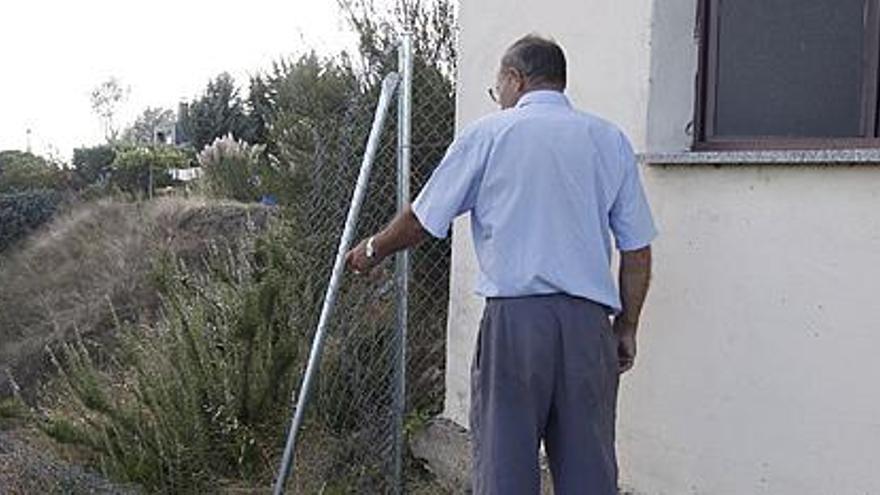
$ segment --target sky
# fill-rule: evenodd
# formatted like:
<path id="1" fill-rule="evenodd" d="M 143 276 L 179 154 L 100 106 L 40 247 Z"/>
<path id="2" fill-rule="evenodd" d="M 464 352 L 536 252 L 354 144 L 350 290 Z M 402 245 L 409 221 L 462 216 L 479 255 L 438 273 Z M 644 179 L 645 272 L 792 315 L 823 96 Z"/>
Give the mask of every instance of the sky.
<path id="1" fill-rule="evenodd" d="M 339 13 L 336 0 L 148 0 L 3 0 L 0 4 L 0 149 L 27 149 L 29 128 L 32 152 L 69 161 L 75 147 L 103 142 L 103 128 L 90 103 L 90 92 L 108 78 L 115 77 L 131 91 L 119 111 L 120 127 L 132 122 L 145 107 L 160 107 L 176 109 L 179 101 L 200 95 L 211 78 L 224 71 L 233 75 L 242 87 L 246 87 L 248 76 L 271 67 L 272 62 L 284 56 L 296 56 L 312 50 L 327 55 L 355 46 L 356 39 Z"/>

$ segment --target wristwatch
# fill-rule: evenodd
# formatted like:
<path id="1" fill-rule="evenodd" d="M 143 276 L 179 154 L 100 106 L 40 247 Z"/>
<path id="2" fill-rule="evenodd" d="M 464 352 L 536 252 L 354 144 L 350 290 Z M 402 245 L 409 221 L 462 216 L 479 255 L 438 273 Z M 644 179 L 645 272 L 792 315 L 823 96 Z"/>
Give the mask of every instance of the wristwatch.
<path id="1" fill-rule="evenodd" d="M 367 241 L 365 248 L 365 252 L 366 258 L 372 262 L 375 262 L 378 257 L 378 254 L 374 244 L 375 242 L 375 236 L 371 236 Z"/>

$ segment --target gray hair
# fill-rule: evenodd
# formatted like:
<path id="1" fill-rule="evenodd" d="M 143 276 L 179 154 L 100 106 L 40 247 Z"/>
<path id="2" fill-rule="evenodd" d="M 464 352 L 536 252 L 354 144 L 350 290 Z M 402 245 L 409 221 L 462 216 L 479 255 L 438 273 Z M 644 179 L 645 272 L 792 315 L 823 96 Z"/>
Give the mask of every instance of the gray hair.
<path id="1" fill-rule="evenodd" d="M 528 35 L 514 42 L 506 51 L 501 62 L 502 68 L 512 68 L 518 70 L 526 77 L 530 84 L 536 85 L 549 84 L 564 90 L 567 82 L 566 58 L 562 49 L 557 43 L 550 39 L 546 39 L 536 35 Z"/>

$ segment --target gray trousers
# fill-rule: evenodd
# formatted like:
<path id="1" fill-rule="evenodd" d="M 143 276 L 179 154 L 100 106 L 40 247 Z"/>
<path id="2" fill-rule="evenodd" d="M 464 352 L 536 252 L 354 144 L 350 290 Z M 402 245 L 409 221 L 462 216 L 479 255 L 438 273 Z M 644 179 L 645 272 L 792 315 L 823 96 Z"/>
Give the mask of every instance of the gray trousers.
<path id="1" fill-rule="evenodd" d="M 539 447 L 543 440 L 548 457 L 556 495 L 617 495 L 617 465 L 615 451 L 615 414 L 618 383 L 617 342 L 605 307 L 585 299 L 556 294 L 516 298 L 491 298 L 487 300 L 471 370 L 471 403 L 470 422 L 474 448 L 473 488 L 476 495 L 534 495 L 540 492 Z"/>

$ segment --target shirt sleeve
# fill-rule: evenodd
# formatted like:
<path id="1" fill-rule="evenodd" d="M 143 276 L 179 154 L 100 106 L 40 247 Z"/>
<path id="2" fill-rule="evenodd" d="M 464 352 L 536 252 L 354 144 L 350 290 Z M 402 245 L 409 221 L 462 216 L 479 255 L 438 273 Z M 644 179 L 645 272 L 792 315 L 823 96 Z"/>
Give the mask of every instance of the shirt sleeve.
<path id="1" fill-rule="evenodd" d="M 610 225 L 616 241 L 617 248 L 622 251 L 630 251 L 640 249 L 649 245 L 657 234 L 650 208 L 642 185 L 634 152 L 627 138 L 621 132 L 619 147 L 619 154 L 623 171 L 622 182 L 617 194 L 613 201 L 610 213 Z"/>
<path id="2" fill-rule="evenodd" d="M 474 208 L 488 155 L 487 146 L 471 133 L 465 132 L 451 144 L 441 162 L 436 168 L 412 205 L 413 211 L 423 228 L 436 238 L 445 238 L 454 218 Z"/>

